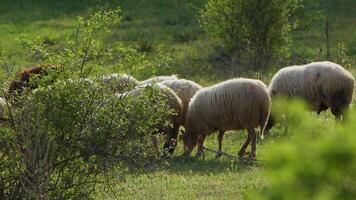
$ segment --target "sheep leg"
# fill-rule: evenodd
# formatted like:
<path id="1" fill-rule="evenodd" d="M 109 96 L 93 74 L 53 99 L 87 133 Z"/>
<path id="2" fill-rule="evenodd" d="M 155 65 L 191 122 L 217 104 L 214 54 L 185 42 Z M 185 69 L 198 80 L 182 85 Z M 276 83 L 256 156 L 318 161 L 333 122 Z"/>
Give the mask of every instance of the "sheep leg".
<path id="1" fill-rule="evenodd" d="M 238 153 L 238 155 L 240 158 L 244 157 L 246 150 L 247 146 L 249 145 L 251 138 L 250 139 L 250 135 L 248 132 L 247 138 L 245 142 L 241 148 Z"/>
<path id="2" fill-rule="evenodd" d="M 198 136 L 196 135 L 190 135 L 186 133 L 182 136 L 182 138 L 184 142 L 184 151 L 183 155 L 184 157 L 188 157 L 191 153 L 197 144 L 198 140 Z"/>
<path id="3" fill-rule="evenodd" d="M 204 154 L 204 146 L 203 146 L 205 139 L 206 135 L 200 135 L 198 138 L 198 150 L 196 156 L 196 158 L 198 158 L 202 156 L 203 156 L 203 159 L 205 155 Z"/>
<path id="4" fill-rule="evenodd" d="M 250 156 L 249 154 L 250 159 L 254 159 L 256 156 L 256 133 L 253 127 L 252 129 L 250 129 L 248 130 L 251 140 L 251 151 Z"/>
<path id="5" fill-rule="evenodd" d="M 216 154 L 215 158 L 220 158 L 222 155 L 222 142 L 224 135 L 225 131 L 220 130 L 218 136 L 218 147 L 219 145 L 218 149 L 219 148 L 217 153 Z"/>

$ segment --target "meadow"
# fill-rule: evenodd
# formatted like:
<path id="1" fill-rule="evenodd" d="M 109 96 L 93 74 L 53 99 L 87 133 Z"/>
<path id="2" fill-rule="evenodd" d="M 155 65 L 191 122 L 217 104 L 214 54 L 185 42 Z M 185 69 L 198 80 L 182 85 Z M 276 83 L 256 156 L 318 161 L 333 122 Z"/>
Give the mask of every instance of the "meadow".
<path id="1" fill-rule="evenodd" d="M 202 30 L 197 19 L 199 11 L 207 1 L 203 0 L 134 0 L 79 0 L 75 1 L 67 0 L 60 1 L 44 0 L 0 0 L 0 49 L 7 52 L 7 62 L 12 69 L 1 69 L 11 77 L 19 70 L 38 62 L 38 58 L 28 55 L 22 45 L 23 39 L 33 39 L 40 40 L 52 49 L 58 49 L 62 47 L 73 32 L 76 26 L 78 16 L 86 16 L 97 10 L 120 7 L 122 11 L 122 17 L 120 25 L 113 27 L 113 31 L 105 39 L 105 43 L 111 43 L 119 41 L 134 48 L 152 58 L 162 53 L 170 58 L 169 64 L 158 67 L 148 67 L 133 73 L 133 76 L 141 80 L 157 75 L 165 75 L 176 74 L 180 77 L 193 80 L 205 87 L 234 77 L 261 78 L 267 85 L 275 71 L 285 65 L 307 63 L 313 61 L 325 59 L 325 43 L 322 24 L 312 24 L 310 30 L 297 30 L 293 32 L 293 38 L 291 48 L 291 56 L 288 62 L 281 63 L 261 75 L 248 69 L 230 64 L 223 49 L 220 41 L 211 38 Z M 161 165 L 139 171 L 129 172 L 123 177 L 114 177 L 112 188 L 98 188 L 98 199 L 245 199 L 248 192 L 264 189 L 270 184 L 265 175 L 265 165 L 263 160 L 267 147 L 274 143 L 287 132 L 283 125 L 278 125 L 271 133 L 271 137 L 258 144 L 258 153 L 256 161 L 245 161 L 223 157 L 215 160 L 215 154 L 207 151 L 205 159 L 184 159 L 179 156 L 183 151 L 181 141 L 173 157 Z M 333 20 L 331 32 L 331 47 L 342 41 L 345 45 L 351 64 L 350 70 L 356 76 L 356 17 L 355 13 L 356 5 L 355 1 L 346 1 L 346 3 L 334 4 L 330 11 Z M 223 151 L 236 156 L 246 136 L 246 131 L 230 131 L 225 136 L 223 144 Z M 318 122 L 313 127 L 319 132 L 324 132 L 323 124 L 334 124 L 333 117 L 329 111 L 318 116 L 314 114 L 308 117 Z M 207 138 L 205 145 L 210 148 L 217 149 L 217 134 L 213 134 Z M 334 47 L 331 51 L 334 59 L 337 51 Z M 320 48 L 324 49 L 320 55 Z"/>

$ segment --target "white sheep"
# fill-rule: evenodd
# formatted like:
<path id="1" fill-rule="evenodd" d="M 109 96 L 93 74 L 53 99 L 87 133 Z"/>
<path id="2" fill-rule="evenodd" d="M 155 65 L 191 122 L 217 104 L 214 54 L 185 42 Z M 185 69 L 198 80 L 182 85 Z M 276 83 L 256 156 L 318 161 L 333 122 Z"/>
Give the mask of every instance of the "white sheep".
<path id="1" fill-rule="evenodd" d="M 254 128 L 259 127 L 262 139 L 264 130 L 270 113 L 271 101 L 267 90 L 267 86 L 262 82 L 258 80 L 241 78 L 239 79 L 233 79 L 202 89 L 194 96 L 189 105 L 185 123 L 186 132 L 183 137 L 184 145 L 184 155 L 189 155 L 198 142 L 198 151 L 197 156 L 201 156 L 204 152 L 203 147 L 203 143 L 207 135 L 217 130 L 227 131 L 228 130 L 238 130 L 247 129 L 248 133 L 248 137 L 238 153 L 240 157 L 244 156 L 247 147 L 251 140 L 251 149 L 250 158 L 254 158 L 256 154 L 256 133 Z"/>
<path id="2" fill-rule="evenodd" d="M 199 90 L 203 88 L 203 87 L 196 83 L 192 81 L 184 79 L 176 79 L 172 80 L 166 80 L 159 83 L 165 85 L 173 90 L 181 100 L 183 105 L 183 109 L 182 114 L 184 120 L 191 98 L 192 98 Z"/>
<path id="3" fill-rule="evenodd" d="M 121 98 L 127 95 L 130 96 L 137 96 L 141 95 L 143 90 L 147 89 L 149 87 L 154 87 L 159 90 L 160 95 L 167 100 L 167 104 L 169 109 L 173 110 L 175 112 L 170 115 L 168 120 L 172 126 L 164 124 L 159 124 L 157 128 L 159 132 L 165 133 L 166 137 L 166 141 L 164 146 L 164 150 L 170 152 L 168 153 L 173 153 L 176 145 L 177 135 L 178 137 L 179 128 L 182 124 L 183 119 L 182 118 L 182 111 L 183 107 L 181 99 L 177 96 L 173 90 L 166 86 L 162 84 L 146 84 L 144 85 L 140 85 L 136 87 L 132 90 L 125 94 L 116 94 Z"/>
<path id="4" fill-rule="evenodd" d="M 140 84 L 144 85 L 147 84 L 157 83 L 168 80 L 174 80 L 178 79 L 177 75 L 173 75 L 169 76 L 158 76 L 147 79 L 143 81 L 142 80 Z"/>
<path id="5" fill-rule="evenodd" d="M 125 74 L 117 74 L 116 73 L 112 74 L 104 75 L 99 78 L 100 82 L 104 84 L 108 84 L 113 91 L 116 92 L 121 92 L 123 91 L 125 87 L 130 87 L 132 88 L 138 85 L 139 83 L 140 82 L 133 77 L 133 76 Z"/>
<path id="6" fill-rule="evenodd" d="M 352 101 L 355 80 L 351 73 L 346 70 L 341 66 L 331 62 L 325 61 L 323 62 L 315 62 L 304 65 L 286 67 L 279 70 L 273 77 L 269 86 L 269 94 L 273 99 L 278 96 L 281 97 L 293 98 L 297 97 L 306 101 L 312 111 L 315 111 L 319 114 L 329 108 L 338 121 L 341 120 L 344 111 Z M 271 117 L 268 123 L 266 130 L 268 130 L 273 126 L 274 122 L 273 118 Z"/>
<path id="7" fill-rule="evenodd" d="M 166 80 L 159 83 L 167 86 L 173 90 L 182 101 L 183 105 L 182 117 L 184 120 L 188 109 L 189 103 L 192 98 L 199 90 L 203 88 L 203 87 L 196 83 L 192 81 L 184 79 L 178 79 L 174 80 Z M 220 157 L 222 154 L 221 155 L 222 149 L 222 142 L 224 134 L 224 133 L 225 132 L 220 130 L 218 136 L 219 153 L 216 156 L 216 158 Z M 183 119 L 183 123 L 182 125 L 184 126 L 185 119 L 184 121 Z"/>

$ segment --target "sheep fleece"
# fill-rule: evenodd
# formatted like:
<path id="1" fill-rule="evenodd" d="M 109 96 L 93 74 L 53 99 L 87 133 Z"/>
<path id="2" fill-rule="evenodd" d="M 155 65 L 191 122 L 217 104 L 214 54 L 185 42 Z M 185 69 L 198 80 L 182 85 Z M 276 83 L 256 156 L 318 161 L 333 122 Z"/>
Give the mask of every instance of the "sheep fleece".
<path id="1" fill-rule="evenodd" d="M 201 89 L 202 89 L 202 86 L 192 81 L 184 79 L 179 79 L 175 80 L 167 80 L 160 83 L 164 85 L 165 85 L 172 89 L 182 101 L 183 107 L 182 116 L 185 117 L 188 109 L 189 103 L 192 97 Z"/>
<path id="2" fill-rule="evenodd" d="M 260 127 L 262 136 L 268 118 L 270 113 L 271 101 L 267 90 L 267 86 L 259 80 L 239 78 L 241 79 L 233 79 L 202 89 L 194 96 L 189 105 L 188 112 L 186 118 L 186 126 L 187 132 L 195 134 L 207 134 L 216 130 L 239 130 Z"/>
<path id="3" fill-rule="evenodd" d="M 341 90 L 344 91 L 345 99 L 349 105 L 352 101 L 355 80 L 352 74 L 339 65 L 331 62 L 323 61 L 325 62 L 316 62 L 305 65 L 285 67 L 279 70 L 272 79 L 269 88 L 269 92 L 272 96 L 279 95 L 289 97 L 300 97 L 308 102 L 313 110 L 317 110 L 320 102 L 324 102 L 329 108 L 331 105 L 331 100 L 332 96 Z"/>
<path id="4" fill-rule="evenodd" d="M 141 85 L 148 84 L 157 83 L 168 80 L 174 80 L 178 79 L 177 75 L 172 75 L 170 76 L 159 76 L 151 78 L 148 79 L 143 81 L 140 83 Z"/>

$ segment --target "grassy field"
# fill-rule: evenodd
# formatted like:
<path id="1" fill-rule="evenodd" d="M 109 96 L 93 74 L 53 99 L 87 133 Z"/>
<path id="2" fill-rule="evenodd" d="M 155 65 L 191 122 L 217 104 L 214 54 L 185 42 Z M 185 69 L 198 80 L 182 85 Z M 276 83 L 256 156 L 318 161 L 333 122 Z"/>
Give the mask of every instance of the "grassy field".
<path id="1" fill-rule="evenodd" d="M 0 11 L 0 48 L 10 51 L 14 56 L 10 58 L 15 68 L 22 68 L 30 63 L 36 63 L 35 58 L 23 56 L 24 51 L 21 45 L 21 39 L 28 39 L 39 38 L 54 48 L 61 47 L 66 39 L 72 33 L 77 21 L 77 16 L 85 16 L 94 11 L 100 9 L 121 7 L 123 16 L 121 25 L 116 28 L 106 40 L 107 42 L 120 41 L 135 47 L 149 56 L 155 56 L 158 52 L 161 44 L 162 50 L 172 58 L 172 67 L 158 69 L 159 74 L 167 74 L 176 73 L 184 77 L 193 79 L 203 84 L 208 84 L 231 77 L 242 76 L 257 76 L 252 72 L 248 72 L 240 67 L 233 67 L 223 55 L 221 44 L 207 36 L 201 29 L 197 20 L 198 13 L 204 4 L 204 0 L 192 1 L 187 0 L 181 1 L 163 1 L 153 0 L 147 1 L 139 0 L 132 3 L 126 0 L 116 1 L 112 0 L 106 1 L 67 1 L 55 2 L 47 0 L 35 0 L 31 1 L 19 0 L 14 1 L 2 0 Z M 356 18 L 353 11 L 356 5 L 352 4 L 348 6 L 338 4 L 331 12 L 332 27 L 331 34 L 331 42 L 332 48 L 339 42 L 344 42 L 353 63 L 355 65 L 356 55 L 356 28 L 355 24 Z M 313 61 L 317 59 L 320 48 L 324 48 L 320 60 L 325 59 L 325 42 L 322 25 L 315 25 L 308 31 L 295 31 L 292 46 L 292 56 L 289 64 L 298 64 Z M 138 78 L 147 78 L 153 74 L 149 69 L 138 74 Z M 332 55 L 334 57 L 335 48 L 333 48 Z"/>
<path id="2" fill-rule="evenodd" d="M 211 152 L 206 152 L 205 159 L 201 159 L 197 160 L 193 158 L 188 160 L 184 159 L 177 155 L 182 154 L 182 149 L 178 149 L 175 156 L 169 160 L 164 166 L 149 170 L 145 173 L 132 174 L 125 178 L 122 184 L 115 187 L 118 194 L 122 199 L 216 199 L 243 199 L 247 190 L 255 190 L 263 187 L 267 184 L 263 176 L 263 168 L 262 161 L 257 161 L 251 162 L 228 158 L 224 156 L 218 159 L 215 158 L 215 154 Z M 224 152 L 228 152 L 229 154 L 236 155 L 244 140 L 246 132 L 228 132 L 225 136 L 223 148 Z M 207 140 L 205 145 L 210 148 L 217 149 L 217 144 L 216 135 L 211 135 Z M 258 156 L 263 154 L 261 144 L 258 147 Z M 104 198 L 113 198 L 113 194 L 109 192 Z"/>
<path id="3" fill-rule="evenodd" d="M 78 16 L 85 15 L 99 9 L 121 7 L 123 16 L 121 25 L 115 28 L 105 42 L 122 41 L 127 44 L 135 47 L 149 56 L 154 56 L 158 53 L 159 45 L 172 59 L 172 67 L 158 69 L 157 75 L 162 75 L 175 73 L 182 77 L 194 80 L 205 86 L 233 77 L 245 76 L 251 78 L 257 77 L 256 73 L 237 68 L 233 68 L 217 53 L 221 49 L 220 42 L 207 37 L 200 27 L 196 19 L 197 14 L 204 4 L 206 0 L 173 0 L 169 1 L 153 0 L 136 0 L 133 4 L 131 0 L 116 1 L 112 0 L 79 0 L 75 1 L 69 0 L 56 1 L 48 0 L 0 0 L 0 48 L 12 53 L 8 60 L 15 70 L 37 62 L 36 58 L 27 56 L 21 46 L 21 38 L 40 38 L 52 48 L 60 48 L 75 28 Z M 168 161 L 166 165 L 140 173 L 132 173 L 113 187 L 120 199 L 243 199 L 246 191 L 259 189 L 268 185 L 263 175 L 264 171 L 263 161 L 247 162 L 229 159 L 224 157 L 216 159 L 213 153 L 208 152 L 204 160 L 183 160 L 177 156 Z M 337 6 L 331 13 L 334 21 L 332 31 L 332 46 L 338 42 L 344 41 L 354 67 L 356 63 L 356 16 L 354 12 L 356 8 L 355 4 Z M 325 45 L 322 33 L 322 27 L 316 26 L 309 31 L 295 33 L 292 48 L 293 55 L 290 62 L 296 64 L 314 60 L 318 54 L 318 50 Z M 228 132 L 224 140 L 224 151 L 236 155 L 245 138 L 246 132 Z M 217 150 L 216 135 L 211 135 L 206 142 L 206 146 Z M 152 71 L 148 69 L 135 74 L 140 80 L 152 76 Z M 116 198 L 112 192 L 103 193 L 101 199 Z M 264 154 L 263 144 L 258 144 L 258 157 Z M 321 120 L 330 121 L 331 113 L 322 114 Z M 261 78 L 268 84 L 272 71 Z M 180 145 L 176 156 L 183 152 Z M 281 129 L 276 128 L 274 132 L 278 133 Z"/>

